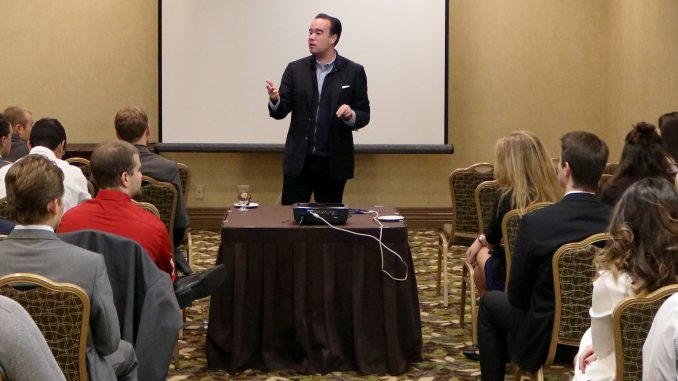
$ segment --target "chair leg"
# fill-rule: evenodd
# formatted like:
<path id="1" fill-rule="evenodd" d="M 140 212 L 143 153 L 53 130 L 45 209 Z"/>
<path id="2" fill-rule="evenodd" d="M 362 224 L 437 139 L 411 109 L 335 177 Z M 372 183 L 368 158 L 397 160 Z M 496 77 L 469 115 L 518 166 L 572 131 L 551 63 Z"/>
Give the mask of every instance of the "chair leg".
<path id="1" fill-rule="evenodd" d="M 459 318 L 460 324 L 463 328 L 465 318 L 466 298 L 466 280 L 468 276 L 468 270 L 465 264 L 462 268 L 461 289 L 460 310 L 460 314 Z"/>
<path id="2" fill-rule="evenodd" d="M 478 322 L 477 298 L 477 291 L 474 279 L 474 271 L 470 264 L 464 264 L 469 266 L 469 279 L 468 277 L 470 291 L 471 307 L 472 338 L 472 342 L 474 346 L 477 346 L 477 326 Z"/>
<path id="3" fill-rule="evenodd" d="M 177 338 L 177 342 L 173 353 L 174 365 L 175 369 L 181 369 L 180 363 L 179 352 L 179 342 Z"/>
<path id="4" fill-rule="evenodd" d="M 437 261 L 436 285 L 436 295 L 441 295 L 441 287 L 442 269 L 442 265 L 443 251 L 447 248 L 446 240 L 443 235 L 443 233 L 441 233 L 439 240 L 438 254 Z"/>
<path id="5" fill-rule="evenodd" d="M 448 262 L 449 250 L 447 245 L 443 251 L 442 266 L 443 277 L 442 275 L 443 286 L 442 284 L 443 292 L 443 303 L 444 307 L 448 307 L 449 301 L 449 290 L 448 267 Z"/>
<path id="6" fill-rule="evenodd" d="M 539 368 L 536 372 L 525 372 L 521 370 L 517 364 L 513 363 L 510 365 L 513 367 L 514 381 L 521 381 L 525 377 L 532 381 L 544 381 L 543 372 L 543 366 Z"/>

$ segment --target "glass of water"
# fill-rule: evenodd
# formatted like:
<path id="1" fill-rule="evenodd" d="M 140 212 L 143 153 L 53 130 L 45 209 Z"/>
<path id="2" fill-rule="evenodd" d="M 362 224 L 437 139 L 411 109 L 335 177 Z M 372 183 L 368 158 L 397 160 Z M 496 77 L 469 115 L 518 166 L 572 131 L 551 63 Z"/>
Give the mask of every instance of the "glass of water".
<path id="1" fill-rule="evenodd" d="M 249 185 L 237 185 L 237 193 L 238 205 L 240 206 L 239 210 L 242 211 L 247 211 L 247 206 L 249 203 L 251 198 L 250 187 Z"/>

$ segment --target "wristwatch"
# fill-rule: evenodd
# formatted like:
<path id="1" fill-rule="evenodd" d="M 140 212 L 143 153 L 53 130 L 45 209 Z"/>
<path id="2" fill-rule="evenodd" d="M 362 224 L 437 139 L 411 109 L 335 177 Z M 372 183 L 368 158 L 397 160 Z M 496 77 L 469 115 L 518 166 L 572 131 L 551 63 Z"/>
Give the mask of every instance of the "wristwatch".
<path id="1" fill-rule="evenodd" d="M 482 234 L 478 236 L 478 239 L 482 246 L 486 247 L 488 244 L 486 240 L 485 234 Z"/>

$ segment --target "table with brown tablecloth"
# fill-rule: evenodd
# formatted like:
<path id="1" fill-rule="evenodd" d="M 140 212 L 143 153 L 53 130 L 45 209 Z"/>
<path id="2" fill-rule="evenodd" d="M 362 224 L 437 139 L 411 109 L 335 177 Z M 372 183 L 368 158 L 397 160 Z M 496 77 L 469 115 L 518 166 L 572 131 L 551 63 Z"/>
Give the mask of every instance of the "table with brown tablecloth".
<path id="1" fill-rule="evenodd" d="M 233 208 L 222 225 L 222 240 L 217 261 L 227 266 L 227 276 L 223 286 L 212 295 L 207 336 L 208 368 L 237 372 L 247 369 L 273 370 L 280 369 L 295 369 L 305 373 L 326 373 L 334 371 L 355 370 L 361 374 L 401 374 L 407 370 L 410 363 L 421 360 L 422 340 L 417 288 L 406 225 L 402 222 L 384 222 L 382 242 L 403 257 L 408 269 L 390 252 L 383 250 L 384 268 L 397 278 L 407 275 L 406 281 L 395 281 L 383 273 L 379 244 L 373 239 L 335 230 L 326 225 L 300 226 L 295 223 L 290 206 L 265 206 L 244 212 Z M 372 216 L 356 214 L 341 228 L 378 237 L 379 226 Z M 383 215 L 395 214 L 394 208 L 373 208 Z"/>

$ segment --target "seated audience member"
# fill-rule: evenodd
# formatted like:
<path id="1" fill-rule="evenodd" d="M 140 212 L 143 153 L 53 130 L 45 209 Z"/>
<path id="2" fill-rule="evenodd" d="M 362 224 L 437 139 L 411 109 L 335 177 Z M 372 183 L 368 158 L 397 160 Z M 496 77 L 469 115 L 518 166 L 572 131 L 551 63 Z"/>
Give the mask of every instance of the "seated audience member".
<path id="1" fill-rule="evenodd" d="M 678 380 L 678 294 L 674 294 L 666 300 L 656 314 L 649 332 L 643 347 L 643 380 Z"/>
<path id="2" fill-rule="evenodd" d="M 65 211 L 73 207 L 86 200 L 91 198 L 87 185 L 87 180 L 80 169 L 71 165 L 66 161 L 61 159 L 65 152 L 66 138 L 65 129 L 57 119 L 48 119 L 44 118 L 37 121 L 31 130 L 29 145 L 31 146 L 30 155 L 40 155 L 46 157 L 57 165 L 63 173 L 65 193 L 63 199 L 63 206 Z M 6 191 L 4 179 L 13 164 L 0 168 L 0 197 L 5 197 Z"/>
<path id="3" fill-rule="evenodd" d="M 100 189 L 96 197 L 83 203 L 64 214 L 59 227 L 60 233 L 89 229 L 99 230 L 128 238 L 140 244 L 147 252 L 158 267 L 168 273 L 175 281 L 174 266 L 172 258 L 172 246 L 166 227 L 158 217 L 133 204 L 131 199 L 141 188 L 142 171 L 138 152 L 134 146 L 124 141 L 114 141 L 101 144 L 93 152 L 90 159 L 93 180 Z M 222 283 L 225 276 L 225 266 L 219 265 L 209 270 L 177 279 L 174 285 L 179 305 L 184 308 L 190 301 L 210 295 L 212 291 Z"/>
<path id="4" fill-rule="evenodd" d="M 678 172 L 678 112 L 671 112 L 663 115 L 659 118 L 659 128 L 666 157 L 669 162 L 669 174 L 675 176 Z"/>
<path id="5" fill-rule="evenodd" d="M 178 168 L 176 163 L 150 151 L 147 147 L 150 135 L 150 129 L 147 115 L 141 108 L 134 106 L 129 106 L 118 111 L 115 118 L 115 126 L 117 138 L 125 141 L 134 145 L 138 151 L 143 174 L 160 181 L 164 181 L 172 183 L 178 191 L 178 201 L 174 224 L 173 241 L 175 263 L 181 272 L 188 274 L 192 271 L 183 254 L 176 249 L 182 241 L 190 222 L 186 209 L 182 186 Z"/>
<path id="6" fill-rule="evenodd" d="M 9 121 L 5 118 L 3 114 L 0 114 L 0 168 L 7 165 L 11 163 L 5 159 L 10 155 L 11 146 L 11 140 L 12 134 L 11 125 Z"/>
<path id="7" fill-rule="evenodd" d="M 42 334 L 31 317 L 20 304 L 4 296 L 0 296 L 0 372 L 4 380 L 19 381 L 41 381 L 66 380 Z"/>
<path id="8" fill-rule="evenodd" d="M 665 178 L 655 177 L 637 181 L 627 189 L 615 207 L 609 228 L 612 239 L 596 258 L 597 276 L 593 283 L 592 304 L 590 311 L 591 319 L 591 326 L 582 337 L 579 352 L 575 359 L 575 380 L 611 380 L 615 378 L 616 368 L 614 345 L 614 322 L 612 316 L 615 306 L 626 297 L 651 292 L 661 287 L 678 282 L 678 223 L 678 195 L 672 185 Z M 667 379 L 653 377 L 649 379 Z"/>
<path id="9" fill-rule="evenodd" d="M 512 258 L 509 285 L 506 293 L 499 291 L 489 291 L 480 299 L 478 321 L 478 338 L 480 354 L 481 375 L 483 380 L 504 380 L 505 363 L 509 358 L 523 370 L 533 372 L 538 370 L 546 358 L 550 341 L 554 307 L 554 289 L 552 273 L 552 257 L 557 248 L 566 243 L 578 241 L 606 230 L 610 213 L 610 207 L 600 202 L 594 193 L 607 161 L 608 149 L 604 142 L 592 133 L 578 131 L 568 133 L 561 138 L 561 152 L 558 170 L 558 180 L 565 188 L 566 194 L 559 202 L 528 214 L 523 217 L 517 236 L 516 248 Z"/>
<path id="10" fill-rule="evenodd" d="M 29 149 L 27 144 L 33 124 L 33 114 L 28 110 L 19 106 L 11 106 L 4 110 L 5 118 L 10 122 L 13 133 L 11 139 L 11 150 L 8 156 L 3 158 L 8 161 L 13 162 L 24 156 L 28 155 Z"/>
<path id="11" fill-rule="evenodd" d="M 648 177 L 663 176 L 667 176 L 669 170 L 668 166 L 662 145 L 662 139 L 657 132 L 654 125 L 643 122 L 636 124 L 626 137 L 617 172 L 602 190 L 601 200 L 610 206 L 614 206 L 626 189 L 636 181 Z"/>
<path id="12" fill-rule="evenodd" d="M 498 204 L 495 208 L 492 220 L 488 222 L 484 234 L 474 241 L 467 251 L 466 255 L 469 263 L 476 265 L 474 273 L 476 285 L 481 295 L 487 290 L 504 290 L 505 285 L 506 265 L 502 240 L 501 224 L 504 215 L 513 209 L 519 209 L 523 214 L 530 204 L 538 202 L 556 202 L 562 195 L 562 191 L 559 186 L 550 156 L 541 142 L 534 134 L 526 131 L 518 131 L 500 139 L 496 145 L 495 164 L 495 176 L 501 188 L 501 193 Z"/>
<path id="13" fill-rule="evenodd" d="M 127 342 L 120 340 L 120 330 L 111 287 L 102 256 L 61 241 L 54 232 L 63 212 L 64 174 L 53 161 L 41 155 L 29 155 L 11 166 L 4 180 L 7 188 L 7 198 L 10 210 L 18 225 L 5 241 L 0 242 L 0 276 L 20 272 L 32 273 L 44 276 L 56 282 L 75 283 L 86 292 L 90 302 L 90 328 L 88 340 L 87 357 L 88 372 L 91 380 L 136 380 L 137 361 L 132 346 Z"/>

